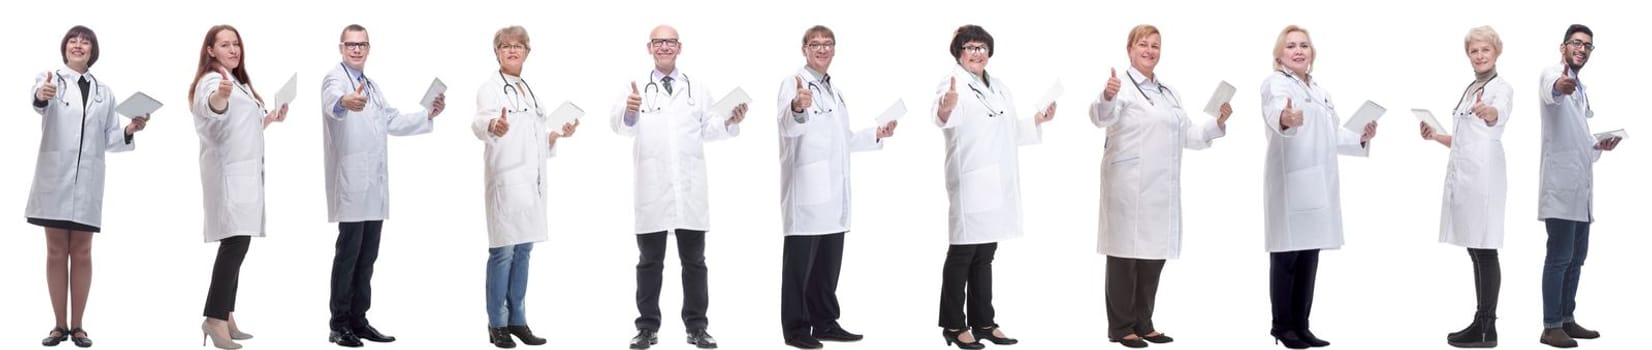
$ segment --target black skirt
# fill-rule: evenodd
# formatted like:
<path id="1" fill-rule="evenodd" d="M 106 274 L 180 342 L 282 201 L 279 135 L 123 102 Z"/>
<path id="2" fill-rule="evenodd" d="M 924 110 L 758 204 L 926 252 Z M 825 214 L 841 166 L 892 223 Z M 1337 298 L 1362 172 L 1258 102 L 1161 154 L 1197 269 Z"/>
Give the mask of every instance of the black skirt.
<path id="1" fill-rule="evenodd" d="M 84 232 L 91 232 L 95 233 L 101 231 L 99 227 L 93 226 L 71 221 L 35 218 L 29 217 L 26 221 L 31 224 L 48 228 L 52 228 Z"/>

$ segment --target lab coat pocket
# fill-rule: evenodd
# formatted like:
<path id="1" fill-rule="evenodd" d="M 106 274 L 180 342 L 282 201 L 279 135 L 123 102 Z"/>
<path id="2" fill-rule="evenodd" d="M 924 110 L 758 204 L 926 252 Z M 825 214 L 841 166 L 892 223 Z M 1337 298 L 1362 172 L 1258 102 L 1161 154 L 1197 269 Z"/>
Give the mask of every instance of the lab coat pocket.
<path id="1" fill-rule="evenodd" d="M 1286 209 L 1293 212 L 1318 210 L 1328 206 L 1328 195 L 1325 191 L 1326 176 L 1323 168 L 1316 166 L 1289 172 L 1286 176 L 1285 190 L 1287 194 L 1286 199 Z"/>
<path id="2" fill-rule="evenodd" d="M 831 179 L 829 161 L 816 161 L 800 167 L 792 175 L 798 179 L 793 182 L 792 194 L 796 205 L 803 206 L 809 206 L 821 204 L 827 202 L 830 198 Z"/>
<path id="3" fill-rule="evenodd" d="M 513 181 L 505 181 L 494 192 L 494 198 L 496 205 L 500 212 L 518 212 L 533 209 L 536 205 L 539 197 L 537 184 L 532 182 L 520 183 Z"/>
<path id="4" fill-rule="evenodd" d="M 69 189 L 73 174 L 77 171 L 74 159 L 77 155 L 77 151 L 41 151 L 35 172 L 35 183 L 32 189 L 32 193 L 51 193 Z"/>
<path id="5" fill-rule="evenodd" d="M 1581 182 L 1582 173 L 1581 169 L 1574 159 L 1578 158 L 1574 152 L 1563 152 L 1548 156 L 1551 160 L 1544 162 L 1542 187 L 1545 192 L 1569 193 L 1579 188 Z"/>
<path id="6" fill-rule="evenodd" d="M 349 155 L 344 157 L 344 161 L 341 165 L 340 177 L 339 181 L 344 185 L 344 190 L 348 193 L 358 193 L 366 191 L 375 176 L 370 171 L 371 168 L 366 161 L 366 157 L 359 155 Z"/>
<path id="7" fill-rule="evenodd" d="M 257 204 L 260 195 L 262 191 L 260 180 L 257 175 L 239 175 L 231 174 L 225 176 L 225 187 L 228 199 L 232 207 L 243 207 Z"/>
<path id="8" fill-rule="evenodd" d="M 994 164 L 977 168 L 963 174 L 960 185 L 961 189 L 960 199 L 963 212 L 968 213 L 986 212 L 1000 208 L 1004 197 L 1004 187 L 1002 183 L 999 165 Z"/>

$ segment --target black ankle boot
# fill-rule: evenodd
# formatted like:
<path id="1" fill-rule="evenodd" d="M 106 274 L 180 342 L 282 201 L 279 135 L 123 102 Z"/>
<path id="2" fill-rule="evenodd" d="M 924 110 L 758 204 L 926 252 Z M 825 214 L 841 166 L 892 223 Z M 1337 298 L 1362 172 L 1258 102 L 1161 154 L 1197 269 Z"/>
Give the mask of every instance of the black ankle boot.
<path id="1" fill-rule="evenodd" d="M 1497 335 L 1495 325 L 1495 316 L 1487 316 L 1481 315 L 1476 317 L 1474 321 L 1464 330 L 1450 335 L 1447 340 L 1449 345 L 1461 348 L 1489 348 L 1497 346 Z"/>

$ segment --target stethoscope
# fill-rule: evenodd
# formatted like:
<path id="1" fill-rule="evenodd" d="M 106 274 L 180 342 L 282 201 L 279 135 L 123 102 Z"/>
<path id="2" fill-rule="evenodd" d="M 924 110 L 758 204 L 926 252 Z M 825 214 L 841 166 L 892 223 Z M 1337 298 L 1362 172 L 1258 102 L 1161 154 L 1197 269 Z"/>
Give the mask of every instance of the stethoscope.
<path id="1" fill-rule="evenodd" d="M 516 97 L 514 102 L 510 106 L 509 112 L 525 112 L 529 110 L 525 101 L 527 98 L 532 97 L 532 106 L 536 111 L 539 107 L 536 96 L 533 92 L 530 85 L 523 78 L 519 80 L 527 90 L 528 96 L 525 96 L 512 85 L 501 72 L 499 75 L 503 84 L 502 91 L 509 101 L 509 97 L 513 95 Z"/>
<path id="2" fill-rule="evenodd" d="M 364 94 L 371 96 L 372 94 L 368 91 L 376 89 L 376 84 L 373 84 L 362 75 L 358 77 L 354 76 L 350 77 L 352 80 L 361 79 L 355 83 L 359 84 L 367 84 L 368 86 L 366 90 L 364 90 Z M 352 74 L 352 70 L 347 66 L 341 62 L 340 65 L 347 76 Z M 372 100 L 370 97 L 367 102 L 371 104 Z"/>
<path id="3" fill-rule="evenodd" d="M 105 99 L 104 92 L 98 83 L 97 78 L 89 73 L 82 76 L 88 78 L 89 82 L 88 86 L 94 90 L 89 94 L 92 103 L 102 103 Z M 60 87 L 57 99 L 66 106 L 70 106 L 70 101 Z M 52 72 L 58 83 L 57 86 L 62 87 L 66 87 L 66 79 L 58 72 Z"/>
<path id="4" fill-rule="evenodd" d="M 1290 73 L 1282 69 L 1277 71 L 1283 75 L 1296 81 L 1300 87 L 1304 90 L 1304 94 L 1310 97 L 1306 100 L 1300 102 L 1312 104 L 1314 98 L 1311 87 L 1306 82 L 1299 79 L 1293 74 Z M 1324 99 L 1323 102 L 1327 107 L 1331 107 L 1329 99 Z"/>
<path id="5" fill-rule="evenodd" d="M 1453 111 L 1458 111 L 1462 110 L 1463 105 L 1469 101 L 1465 100 L 1472 94 L 1483 92 L 1488 84 L 1489 85 L 1491 81 L 1496 79 L 1498 75 L 1494 73 L 1494 75 L 1487 79 L 1484 83 L 1476 82 L 1472 82 L 1465 89 L 1465 91 Z M 1470 110 L 1456 113 L 1458 117 L 1472 116 L 1474 110 Z M 1479 83 L 1478 87 L 1474 86 Z"/>
<path id="6" fill-rule="evenodd" d="M 661 89 L 659 85 L 652 79 L 652 75 L 650 75 L 649 82 L 643 87 L 642 92 L 645 97 L 646 106 L 639 108 L 645 112 L 657 112 L 663 109 L 662 103 L 660 103 L 660 97 L 668 97 Z M 693 107 L 695 103 L 692 93 L 692 81 L 686 74 L 682 74 L 682 81 L 687 89 L 688 104 Z"/>
<path id="7" fill-rule="evenodd" d="M 987 116 L 990 118 L 1004 115 L 1006 112 L 1004 109 L 996 107 L 992 104 L 986 96 L 985 92 L 978 88 L 972 83 L 966 85 L 974 92 L 974 93 L 987 111 Z"/>
<path id="8" fill-rule="evenodd" d="M 807 88 L 812 91 L 812 103 L 815 107 L 814 110 L 816 114 L 827 114 L 835 111 L 835 105 L 829 106 L 828 108 L 822 109 L 822 105 L 819 103 L 818 98 L 824 89 L 812 81 L 807 84 Z M 838 104 L 842 104 L 843 102 L 841 97 L 830 91 L 825 91 L 828 93 L 835 99 Z"/>
<path id="9" fill-rule="evenodd" d="M 1181 104 L 1179 97 L 1175 96 L 1169 89 L 1162 84 L 1156 84 L 1159 92 L 1170 99 L 1173 107 L 1179 107 Z M 1150 96 L 1146 95 L 1144 90 L 1142 90 L 1139 83 L 1136 79 L 1134 75 L 1127 72 L 1127 76 L 1131 79 L 1133 85 L 1138 91 L 1144 99 L 1148 101 L 1150 105 L 1157 105 Z"/>

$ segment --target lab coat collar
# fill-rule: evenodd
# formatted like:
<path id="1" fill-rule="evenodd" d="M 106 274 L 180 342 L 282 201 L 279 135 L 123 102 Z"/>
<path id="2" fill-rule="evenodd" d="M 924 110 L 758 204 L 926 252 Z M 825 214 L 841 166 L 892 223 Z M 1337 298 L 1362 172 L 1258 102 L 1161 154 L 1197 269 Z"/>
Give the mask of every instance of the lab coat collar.
<path id="1" fill-rule="evenodd" d="M 63 79 L 62 83 L 72 84 L 76 83 L 84 75 L 89 75 L 89 69 L 87 74 L 83 74 L 76 71 L 66 65 L 64 65 L 57 69 L 54 73 Z M 52 78 L 55 79 L 59 77 L 55 76 Z"/>
<path id="2" fill-rule="evenodd" d="M 804 66 L 802 70 L 807 73 L 808 78 L 808 82 L 814 82 L 829 83 L 828 75 L 823 74 L 814 70 L 808 66 Z"/>
<path id="3" fill-rule="evenodd" d="M 1133 66 L 1127 70 L 1127 73 L 1135 82 L 1138 87 L 1141 87 L 1145 90 L 1149 88 L 1157 89 L 1161 84 L 1154 78 L 1148 78 Z"/>
<path id="4" fill-rule="evenodd" d="M 1297 76 L 1294 72 L 1287 68 L 1280 68 L 1278 72 L 1294 80 L 1307 86 L 1312 86 L 1317 84 L 1313 82 L 1303 81 L 1302 77 Z"/>
<path id="5" fill-rule="evenodd" d="M 352 80 L 358 81 L 366 79 L 364 73 L 364 72 L 356 70 L 350 67 L 349 67 L 347 63 L 341 62 L 340 65 L 344 70 L 348 77 Z"/>
<path id="6" fill-rule="evenodd" d="M 505 83 L 510 84 L 515 84 L 524 80 L 521 77 L 500 71 L 499 74 L 504 77 Z"/>
<path id="7" fill-rule="evenodd" d="M 680 83 L 684 82 L 680 68 L 676 68 L 670 75 L 674 83 Z M 666 74 L 662 73 L 656 69 L 651 71 L 651 79 L 655 82 L 660 82 Z"/>
<path id="8" fill-rule="evenodd" d="M 986 88 L 990 89 L 990 75 L 988 71 L 983 70 L 982 75 L 978 76 L 964 68 L 960 63 L 955 66 L 955 75 L 963 75 L 971 78 L 969 84 L 974 85 L 978 84 Z"/>

